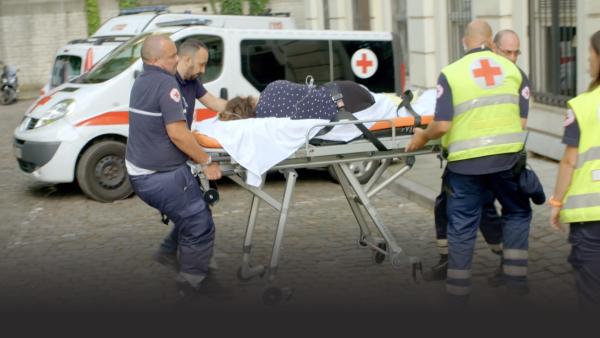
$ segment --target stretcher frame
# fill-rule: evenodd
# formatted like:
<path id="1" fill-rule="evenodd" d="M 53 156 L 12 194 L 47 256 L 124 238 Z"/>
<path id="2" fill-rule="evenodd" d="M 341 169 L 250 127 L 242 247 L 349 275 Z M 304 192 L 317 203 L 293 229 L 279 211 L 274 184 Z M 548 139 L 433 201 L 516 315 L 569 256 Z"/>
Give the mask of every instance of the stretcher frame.
<path id="1" fill-rule="evenodd" d="M 306 168 L 318 168 L 332 166 L 336 174 L 343 192 L 359 227 L 359 237 L 358 242 L 360 247 L 371 248 L 374 252 L 374 262 L 381 263 L 387 256 L 393 266 L 399 266 L 406 261 L 413 266 L 413 278 L 416 278 L 416 272 L 422 268 L 419 257 L 407 255 L 380 217 L 378 212 L 371 202 L 372 197 L 411 169 L 417 156 L 439 151 L 439 141 L 431 141 L 422 149 L 408 153 L 403 150 L 413 135 L 397 135 L 393 120 L 384 120 L 390 123 L 391 136 L 378 138 L 387 147 L 387 151 L 378 150 L 371 142 L 365 139 L 356 140 L 348 143 L 317 146 L 310 144 L 310 129 L 306 135 L 305 145 L 289 157 L 273 167 L 284 175 L 286 183 L 283 195 L 279 201 L 259 187 L 250 186 L 244 181 L 245 169 L 231 158 L 224 149 L 204 148 L 211 155 L 213 162 L 218 162 L 224 175 L 252 194 L 252 200 L 244 240 L 242 262 L 238 272 L 238 280 L 248 281 L 258 276 L 266 277 L 266 287 L 262 297 L 265 304 L 274 305 L 291 296 L 292 289 L 285 287 L 278 287 L 275 283 L 283 239 L 289 211 L 292 206 L 292 198 L 298 175 L 295 169 Z M 279 213 L 270 259 L 267 268 L 263 265 L 253 265 L 251 253 L 253 235 L 257 220 L 261 201 L 265 202 Z M 362 185 L 354 175 L 349 166 L 351 162 L 380 160 L 379 166 L 366 184 Z M 376 184 L 395 159 L 402 159 L 405 163 L 399 170 L 381 182 Z M 381 122 L 382 120 L 358 120 L 333 122 L 316 125 L 312 128 L 372 122 Z M 199 178 L 204 189 L 209 189 L 208 180 L 200 173 Z M 374 235 L 367 222 L 367 217 L 371 220 L 380 236 Z M 265 181 L 263 174 L 263 186 Z"/>

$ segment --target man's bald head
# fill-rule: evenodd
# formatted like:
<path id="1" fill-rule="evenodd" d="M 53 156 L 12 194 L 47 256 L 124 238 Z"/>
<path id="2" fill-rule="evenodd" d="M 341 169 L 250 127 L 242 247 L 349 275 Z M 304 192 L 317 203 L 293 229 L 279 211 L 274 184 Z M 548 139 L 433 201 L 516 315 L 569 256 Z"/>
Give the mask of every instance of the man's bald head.
<path id="1" fill-rule="evenodd" d="M 507 58 L 514 63 L 516 63 L 519 55 L 521 54 L 520 47 L 520 43 L 518 35 L 513 31 L 508 29 L 499 31 L 494 38 L 494 52 Z"/>
<path id="2" fill-rule="evenodd" d="M 463 39 L 463 43 L 468 50 L 470 50 L 481 46 L 490 47 L 492 46 L 492 30 L 490 26 L 486 21 L 477 19 L 472 21 L 467 25 Z"/>
<path id="3" fill-rule="evenodd" d="M 164 69 L 170 73 L 175 75 L 176 68 L 178 61 L 177 50 L 173 41 L 166 35 L 159 35 L 152 35 L 145 39 L 141 51 L 141 56 L 144 63 Z"/>
<path id="4" fill-rule="evenodd" d="M 145 40 L 142 46 L 141 53 L 142 60 L 146 63 L 152 63 L 164 56 L 165 46 L 169 43 L 173 43 L 167 35 L 158 34 L 156 35 L 151 35 L 147 38 Z"/>

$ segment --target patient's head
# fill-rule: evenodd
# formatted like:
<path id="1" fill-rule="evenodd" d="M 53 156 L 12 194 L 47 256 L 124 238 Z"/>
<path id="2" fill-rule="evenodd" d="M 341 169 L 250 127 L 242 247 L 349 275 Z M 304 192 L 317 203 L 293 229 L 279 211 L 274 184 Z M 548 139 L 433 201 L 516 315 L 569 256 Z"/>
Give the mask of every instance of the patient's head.
<path id="1" fill-rule="evenodd" d="M 256 99 L 251 96 L 245 97 L 237 96 L 230 100 L 227 103 L 224 111 L 219 114 L 219 119 L 223 121 L 235 120 L 242 119 L 252 118 L 256 117 Z"/>

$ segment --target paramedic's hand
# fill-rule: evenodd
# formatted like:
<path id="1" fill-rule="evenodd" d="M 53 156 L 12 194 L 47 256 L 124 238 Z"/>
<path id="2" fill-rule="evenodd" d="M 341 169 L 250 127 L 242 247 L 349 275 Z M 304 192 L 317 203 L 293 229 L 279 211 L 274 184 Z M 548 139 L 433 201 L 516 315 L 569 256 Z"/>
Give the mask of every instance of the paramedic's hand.
<path id="1" fill-rule="evenodd" d="M 551 209 L 550 222 L 551 226 L 556 230 L 565 231 L 563 224 L 561 224 L 559 220 L 559 216 L 561 208 L 556 207 L 552 207 Z"/>
<path id="2" fill-rule="evenodd" d="M 421 128 L 414 128 L 413 133 L 414 131 L 414 134 L 410 141 L 405 148 L 405 152 L 410 152 L 415 151 L 424 147 L 425 145 L 429 140 L 425 134 L 425 130 Z"/>
<path id="3" fill-rule="evenodd" d="M 212 180 L 217 180 L 221 178 L 222 177 L 222 173 L 220 167 L 217 163 L 213 163 L 209 165 L 204 167 L 203 168 L 203 172 L 207 179 Z"/>

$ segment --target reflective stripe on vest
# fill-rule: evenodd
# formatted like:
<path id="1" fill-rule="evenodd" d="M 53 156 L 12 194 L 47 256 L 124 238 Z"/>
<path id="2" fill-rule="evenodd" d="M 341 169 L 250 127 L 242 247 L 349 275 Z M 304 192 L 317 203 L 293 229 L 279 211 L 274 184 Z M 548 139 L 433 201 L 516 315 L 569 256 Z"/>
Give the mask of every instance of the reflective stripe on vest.
<path id="1" fill-rule="evenodd" d="M 584 93 L 569 101 L 568 105 L 573 111 L 580 129 L 577 164 L 573 173 L 570 185 L 563 200 L 564 205 L 560 213 L 560 221 L 566 223 L 600 221 L 600 109 L 600 86 L 592 91 Z"/>
<path id="2" fill-rule="evenodd" d="M 455 142 L 449 145 L 448 150 L 450 152 L 457 152 L 476 148 L 480 148 L 489 146 L 508 145 L 518 143 L 521 148 L 526 136 L 526 132 L 520 132 L 518 133 L 508 134 L 492 136 L 487 136 L 468 140 Z M 517 151 L 521 149 L 518 147 Z"/>
<path id="3" fill-rule="evenodd" d="M 600 160 L 600 146 L 596 146 L 591 148 L 586 151 L 579 153 L 578 156 L 576 168 L 580 168 L 585 164 L 583 163 L 588 162 L 594 160 Z"/>
<path id="4" fill-rule="evenodd" d="M 600 207 L 600 193 L 591 193 L 587 194 L 574 195 L 570 196 L 569 197 L 563 207 L 563 209 L 573 209 L 593 207 L 598 206 Z"/>
<path id="5" fill-rule="evenodd" d="M 491 105 L 502 104 L 519 104 L 519 96 L 512 94 L 501 94 L 485 97 L 477 98 L 467 102 L 464 102 L 454 107 L 454 116 L 457 116 L 472 109 Z"/>

